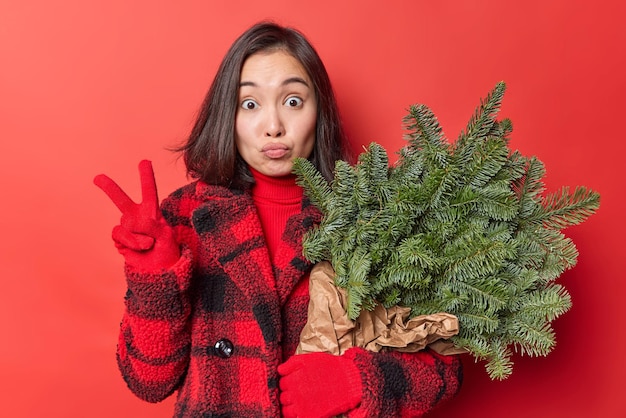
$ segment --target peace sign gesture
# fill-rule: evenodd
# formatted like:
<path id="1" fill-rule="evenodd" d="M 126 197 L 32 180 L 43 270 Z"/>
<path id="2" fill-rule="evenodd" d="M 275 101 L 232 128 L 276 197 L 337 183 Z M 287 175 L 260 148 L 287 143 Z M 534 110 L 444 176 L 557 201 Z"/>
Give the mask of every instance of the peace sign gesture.
<path id="1" fill-rule="evenodd" d="M 156 184 L 151 162 L 147 160 L 140 161 L 139 167 L 142 195 L 142 203 L 135 203 L 114 181 L 104 174 L 97 175 L 94 179 L 94 183 L 105 192 L 122 213 L 120 224 L 114 227 L 112 235 L 115 244 L 119 251 L 125 258 L 127 264 L 135 268 L 147 271 L 154 271 L 172 266 L 180 256 L 179 247 L 174 238 L 174 233 L 160 213 Z"/>

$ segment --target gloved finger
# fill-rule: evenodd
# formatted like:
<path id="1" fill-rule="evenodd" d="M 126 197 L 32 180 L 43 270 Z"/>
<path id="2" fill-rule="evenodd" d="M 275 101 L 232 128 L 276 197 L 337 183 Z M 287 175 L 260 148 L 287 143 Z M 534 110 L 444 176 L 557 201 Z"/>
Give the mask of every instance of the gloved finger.
<path id="1" fill-rule="evenodd" d="M 294 397 L 294 395 L 292 391 L 286 391 L 282 390 L 280 394 L 280 404 L 284 406 L 291 405 L 295 402 Z"/>
<path id="2" fill-rule="evenodd" d="M 139 164 L 139 170 L 142 194 L 142 205 L 154 219 L 158 216 L 159 204 L 155 178 L 152 166 L 151 161 L 147 160 L 142 160 Z"/>
<path id="3" fill-rule="evenodd" d="M 279 383 L 279 387 L 282 393 L 291 393 L 291 400 L 298 395 L 298 393 L 302 390 L 301 385 L 303 377 L 298 371 L 287 375 L 280 378 Z"/>
<path id="4" fill-rule="evenodd" d="M 104 174 L 99 174 L 93 180 L 94 184 L 104 191 L 111 200 L 123 214 L 129 211 L 136 205 L 132 200 L 114 181 Z"/>
<path id="5" fill-rule="evenodd" d="M 112 237 L 118 249 L 125 248 L 135 251 L 145 251 L 149 250 L 154 246 L 155 240 L 153 237 L 133 232 L 119 225 L 113 228 Z"/>
<path id="6" fill-rule="evenodd" d="M 278 373 L 282 376 L 288 375 L 289 374 L 300 368 L 302 363 L 300 355 L 294 355 L 288 359 L 285 363 L 280 364 L 277 369 Z"/>
<path id="7" fill-rule="evenodd" d="M 280 410 L 282 410 L 282 414 L 284 418 L 295 418 L 298 416 L 297 411 L 294 407 L 290 406 L 285 406 Z"/>

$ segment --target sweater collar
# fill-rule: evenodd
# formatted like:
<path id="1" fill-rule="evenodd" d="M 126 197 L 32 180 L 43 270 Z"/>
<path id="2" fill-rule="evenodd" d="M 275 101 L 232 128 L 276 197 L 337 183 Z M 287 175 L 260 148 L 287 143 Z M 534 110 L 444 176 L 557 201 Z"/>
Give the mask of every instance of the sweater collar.
<path id="1" fill-rule="evenodd" d="M 278 203 L 294 203 L 302 201 L 303 195 L 303 189 L 297 184 L 295 175 L 290 175 L 275 177 L 265 175 L 250 167 L 250 171 L 255 181 L 252 191 L 252 195 L 255 201 L 261 200 L 264 201 L 270 201 Z"/>

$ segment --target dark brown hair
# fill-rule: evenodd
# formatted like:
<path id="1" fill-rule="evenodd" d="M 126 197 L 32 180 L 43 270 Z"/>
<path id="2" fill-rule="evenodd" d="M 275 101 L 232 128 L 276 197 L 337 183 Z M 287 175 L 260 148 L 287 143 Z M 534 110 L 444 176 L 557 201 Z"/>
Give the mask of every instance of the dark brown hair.
<path id="1" fill-rule="evenodd" d="M 312 81 L 317 103 L 316 141 L 309 159 L 327 180 L 332 180 L 335 160 L 349 158 L 349 148 L 345 139 L 333 90 L 325 67 L 319 56 L 313 47 L 301 33 L 294 29 L 280 26 L 270 22 L 261 22 L 248 29 L 234 42 L 226 54 L 206 95 L 191 133 L 186 142 L 175 151 L 182 152 L 188 175 L 210 184 L 242 188 L 254 183 L 247 166 L 238 153 L 235 142 L 235 121 L 238 105 L 239 87 L 241 70 L 246 59 L 255 53 L 271 50 L 283 50 L 295 57 L 302 65 Z"/>

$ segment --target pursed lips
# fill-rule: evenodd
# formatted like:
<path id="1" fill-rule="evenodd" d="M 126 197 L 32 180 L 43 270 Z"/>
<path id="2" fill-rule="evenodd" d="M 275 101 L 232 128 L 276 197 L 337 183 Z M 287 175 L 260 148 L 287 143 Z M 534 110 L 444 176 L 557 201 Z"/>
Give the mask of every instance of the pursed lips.
<path id="1" fill-rule="evenodd" d="M 271 159 L 278 159 L 283 157 L 289 150 L 287 146 L 283 144 L 277 143 L 269 143 L 262 147 L 261 151 L 264 155 Z"/>

